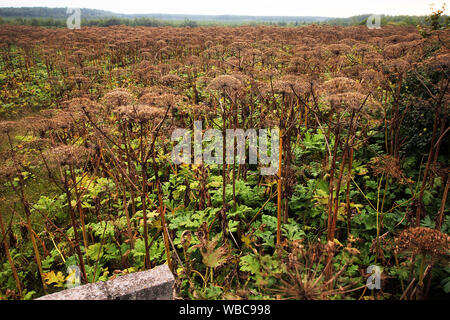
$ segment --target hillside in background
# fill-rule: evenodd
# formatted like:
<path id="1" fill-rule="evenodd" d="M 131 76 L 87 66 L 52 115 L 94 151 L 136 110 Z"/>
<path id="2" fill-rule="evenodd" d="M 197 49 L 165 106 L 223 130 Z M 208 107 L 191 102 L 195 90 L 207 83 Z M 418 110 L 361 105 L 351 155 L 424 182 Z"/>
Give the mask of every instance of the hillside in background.
<path id="1" fill-rule="evenodd" d="M 4 7 L 0 9 L 0 17 L 5 18 L 43 18 L 64 19 L 68 16 L 66 12 L 68 8 L 58 8 L 36 7 Z M 122 16 L 122 15 L 102 10 L 92 9 L 81 9 L 81 13 L 84 18 L 89 19 L 108 18 L 116 16 Z"/>
<path id="2" fill-rule="evenodd" d="M 318 24 L 326 24 L 338 26 L 349 26 L 364 25 L 371 14 L 366 14 L 344 18 L 339 18 L 315 16 L 259 16 L 237 15 L 208 15 L 174 14 L 153 13 L 149 14 L 124 14 L 101 10 L 93 9 L 81 9 L 81 22 L 82 26 L 105 26 L 117 25 L 140 26 L 188 26 L 192 27 L 210 25 L 227 25 L 231 26 L 242 25 L 266 25 L 295 26 L 315 23 Z M 18 8 L 14 7 L 5 7 L 0 9 L 0 23 L 23 25 L 54 27 L 66 27 L 67 8 L 25 7 Z M 382 15 L 381 25 L 415 25 L 426 23 L 426 16 L 405 16 L 407 15 L 396 16 Z M 448 16 L 442 16 L 441 18 L 448 24 Z"/>
<path id="3" fill-rule="evenodd" d="M 81 15 L 83 19 L 97 19 L 110 18 L 133 19 L 146 18 L 162 20 L 177 20 L 181 21 L 185 20 L 202 21 L 235 22 L 257 21 L 261 22 L 320 22 L 329 19 L 328 17 L 302 16 L 258 16 L 236 15 L 201 15 L 179 14 L 164 14 L 160 13 L 144 14 L 124 14 L 101 10 L 81 8 Z M 43 18 L 64 19 L 68 16 L 66 12 L 67 8 L 26 7 L 17 8 L 13 7 L 0 8 L 0 17 L 5 18 Z"/>

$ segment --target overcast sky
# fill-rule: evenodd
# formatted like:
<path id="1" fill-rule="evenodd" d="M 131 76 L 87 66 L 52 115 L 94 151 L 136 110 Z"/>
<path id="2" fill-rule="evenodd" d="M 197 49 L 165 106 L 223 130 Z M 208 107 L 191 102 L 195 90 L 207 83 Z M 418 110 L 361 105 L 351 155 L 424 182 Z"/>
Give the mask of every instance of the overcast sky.
<path id="1" fill-rule="evenodd" d="M 444 1 L 438 0 L 305 0 L 224 0 L 220 1 L 214 0 L 126 0 L 117 1 L 111 0 L 0 0 L 0 7 L 42 6 L 55 7 L 90 8 L 101 9 L 118 13 L 171 13 L 194 14 L 208 14 L 217 15 L 221 14 L 252 15 L 316 16 L 339 17 L 345 17 L 367 13 L 397 15 L 401 14 L 412 15 L 425 15 L 430 13 L 430 4 L 434 3 L 440 7 Z"/>

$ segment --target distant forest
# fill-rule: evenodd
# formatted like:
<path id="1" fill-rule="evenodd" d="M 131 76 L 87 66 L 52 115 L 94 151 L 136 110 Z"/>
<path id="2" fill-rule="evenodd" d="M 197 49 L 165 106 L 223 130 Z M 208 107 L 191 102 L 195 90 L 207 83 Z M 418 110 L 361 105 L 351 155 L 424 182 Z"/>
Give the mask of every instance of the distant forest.
<path id="1" fill-rule="evenodd" d="M 173 14 L 123 14 L 94 9 L 81 9 L 81 26 L 100 26 L 105 27 L 115 25 L 140 26 L 163 26 L 190 27 L 214 25 L 226 25 L 230 26 L 247 25 L 268 25 L 291 26 L 298 26 L 310 24 L 326 24 L 338 26 L 352 26 L 365 24 L 370 14 L 359 15 L 346 18 L 335 18 L 315 16 L 254 16 L 232 15 L 195 15 Z M 18 8 L 12 7 L 0 8 L 0 24 L 12 24 L 51 27 L 66 27 L 67 8 L 25 7 Z M 381 25 L 416 25 L 426 23 L 426 16 L 409 16 L 405 15 L 397 16 L 382 15 Z M 442 19 L 448 24 L 448 17 L 443 15 Z"/>

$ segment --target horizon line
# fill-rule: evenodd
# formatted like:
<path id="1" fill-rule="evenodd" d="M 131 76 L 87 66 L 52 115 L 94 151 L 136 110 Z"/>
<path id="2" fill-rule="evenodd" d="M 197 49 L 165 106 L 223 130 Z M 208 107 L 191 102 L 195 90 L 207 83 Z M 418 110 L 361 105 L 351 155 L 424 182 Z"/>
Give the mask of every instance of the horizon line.
<path id="1" fill-rule="evenodd" d="M 349 16 L 342 17 L 332 16 L 310 15 L 300 16 L 302 15 L 262 15 L 240 14 L 229 14 L 225 13 L 223 14 L 185 13 L 164 13 L 160 12 L 132 13 L 126 13 L 116 12 L 108 10 L 96 8 L 78 8 L 81 10 L 98 10 L 114 14 L 121 15 L 175 15 L 198 16 L 211 16 L 215 17 L 226 16 L 233 16 L 256 17 L 265 17 L 276 18 L 280 17 L 299 18 L 316 18 L 339 19 L 347 19 L 353 17 L 367 15 L 395 16 L 406 16 L 419 17 L 428 16 L 429 14 L 416 15 L 408 14 L 397 14 L 375 13 L 365 13 L 357 14 Z M 0 8 L 40 8 L 57 9 L 74 8 L 78 7 L 60 7 L 38 6 L 6 6 L 0 5 Z"/>

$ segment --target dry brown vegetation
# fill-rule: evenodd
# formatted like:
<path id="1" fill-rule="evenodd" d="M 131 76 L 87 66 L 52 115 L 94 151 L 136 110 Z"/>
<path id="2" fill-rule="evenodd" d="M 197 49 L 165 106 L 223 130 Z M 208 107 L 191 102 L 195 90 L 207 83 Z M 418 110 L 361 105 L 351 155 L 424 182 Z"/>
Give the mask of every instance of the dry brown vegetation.
<path id="1" fill-rule="evenodd" d="M 432 275 L 432 269 L 444 271 L 448 254 L 450 220 L 446 217 L 448 188 L 449 30 L 438 30 L 423 38 L 415 28 L 387 27 L 377 30 L 358 27 L 309 26 L 298 28 L 264 27 L 209 27 L 187 28 L 114 27 L 73 30 L 1 25 L 0 31 L 1 101 L 11 109 L 2 110 L 1 201 L 0 211 L 1 241 L 0 295 L 9 298 L 27 298 L 24 288 L 43 294 L 53 285 L 63 286 L 65 277 L 56 273 L 72 263 L 80 266 L 83 283 L 102 280 L 167 262 L 177 278 L 177 294 L 185 298 L 287 298 L 310 299 L 343 298 L 424 298 L 432 291 L 442 294 L 443 279 Z M 206 126 L 217 130 L 280 127 L 280 168 L 276 176 L 262 177 L 254 165 L 175 165 L 170 161 L 171 133 L 176 127 L 191 128 L 195 120 L 203 120 Z M 383 265 L 388 276 L 381 290 L 366 296 L 364 271 L 371 264 Z M 427 259 L 429 250 L 436 259 Z"/>

